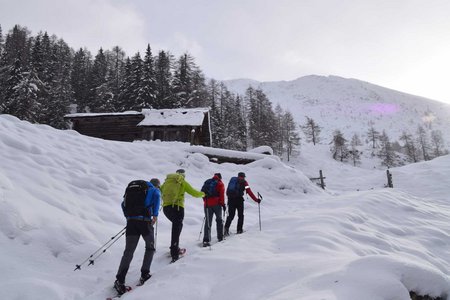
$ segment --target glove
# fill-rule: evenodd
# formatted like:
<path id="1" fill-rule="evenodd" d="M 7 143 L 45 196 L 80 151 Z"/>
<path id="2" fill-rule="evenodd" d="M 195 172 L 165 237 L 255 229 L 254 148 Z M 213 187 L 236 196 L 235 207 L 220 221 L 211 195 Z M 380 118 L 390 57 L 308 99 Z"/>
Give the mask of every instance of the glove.
<path id="1" fill-rule="evenodd" d="M 225 204 L 223 205 L 222 206 L 224 213 L 226 210 L 226 205 Z"/>
<path id="2" fill-rule="evenodd" d="M 261 200 L 263 199 L 258 198 L 257 201 L 257 203 L 261 203 Z"/>

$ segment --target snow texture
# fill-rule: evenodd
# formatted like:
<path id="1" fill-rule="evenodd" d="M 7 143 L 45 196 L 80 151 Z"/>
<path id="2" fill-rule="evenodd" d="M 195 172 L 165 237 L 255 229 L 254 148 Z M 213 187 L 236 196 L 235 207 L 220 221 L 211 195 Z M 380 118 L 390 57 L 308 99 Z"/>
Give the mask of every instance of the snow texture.
<path id="1" fill-rule="evenodd" d="M 384 188 L 386 180 L 385 171 L 368 167 L 371 162 L 364 162 L 360 169 L 331 160 L 327 145 L 305 145 L 300 156 L 286 165 L 278 159 L 266 157 L 247 165 L 213 164 L 202 154 L 189 152 L 189 144 L 174 142 L 116 142 L 87 137 L 70 130 L 60 131 L 44 125 L 34 125 L 7 115 L 0 115 L 0 251 L 2 299 L 84 299 L 103 299 L 113 294 L 112 286 L 124 247 L 124 238 L 120 239 L 90 266 L 84 265 L 74 272 L 75 265 L 83 261 L 126 225 L 119 206 L 127 183 L 135 179 L 163 178 L 181 167 L 186 170 L 186 179 L 198 190 L 205 180 L 217 172 L 221 173 L 225 183 L 239 172 L 245 172 L 252 190 L 264 196 L 260 206 L 262 230 L 259 230 L 258 205 L 249 198 L 245 203 L 245 233 L 212 245 L 211 249 L 197 247 L 204 214 L 202 200 L 186 196 L 186 212 L 180 246 L 188 248 L 188 255 L 171 265 L 167 256 L 170 238 L 170 223 L 161 212 L 159 219 L 156 251 L 151 271 L 154 276 L 146 284 L 123 296 L 123 300 L 138 299 L 184 299 L 188 300 L 263 299 L 350 300 L 409 299 L 408 291 L 450 300 L 450 209 L 448 198 L 450 191 L 450 156 L 393 169 L 394 189 Z M 133 285 L 138 282 L 144 247 L 141 240 L 127 276 L 127 283 Z M 317 177 L 319 169 L 323 170 L 328 188 L 324 191 L 307 177 Z M 235 232 L 236 219 L 230 231 Z M 213 224 L 213 242 L 215 242 L 215 228 Z"/>

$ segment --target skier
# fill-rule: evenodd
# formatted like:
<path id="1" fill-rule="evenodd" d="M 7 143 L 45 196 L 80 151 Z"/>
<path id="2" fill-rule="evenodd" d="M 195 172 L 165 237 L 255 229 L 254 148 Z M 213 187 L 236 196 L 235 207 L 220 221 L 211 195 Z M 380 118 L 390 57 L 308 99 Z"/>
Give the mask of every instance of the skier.
<path id="1" fill-rule="evenodd" d="M 187 193 L 196 198 L 201 198 L 205 196 L 205 193 L 194 189 L 185 179 L 185 169 L 179 169 L 173 174 L 168 174 L 164 182 L 161 187 L 161 190 L 163 202 L 163 209 L 164 215 L 172 222 L 171 239 L 170 252 L 173 262 L 179 259 L 180 251 L 184 251 L 186 249 L 180 250 L 179 245 L 179 240 L 183 226 L 184 212 L 184 194 Z"/>
<path id="2" fill-rule="evenodd" d="M 228 210 L 229 214 L 226 220 L 224 232 L 225 237 L 229 235 L 229 228 L 234 218 L 237 209 L 238 212 L 237 234 L 243 233 L 244 213 L 244 190 L 255 202 L 260 203 L 261 199 L 257 198 L 253 193 L 245 179 L 245 173 L 239 172 L 237 177 L 233 177 L 231 178 L 226 191 L 228 199 Z"/>
<path id="3" fill-rule="evenodd" d="M 150 272 L 150 268 L 155 250 L 154 243 L 154 230 L 153 226 L 157 221 L 160 204 L 160 181 L 156 178 L 152 178 L 150 182 L 140 181 L 134 181 L 129 184 L 124 195 L 124 200 L 121 205 L 124 215 L 127 219 L 126 234 L 126 243 L 125 248 L 118 270 L 114 287 L 120 296 L 126 292 L 125 278 L 141 235 L 145 242 L 145 250 L 141 270 L 140 284 L 141 285 L 151 277 Z"/>
<path id="4" fill-rule="evenodd" d="M 212 223 L 213 215 L 215 215 L 216 221 L 217 237 L 219 242 L 223 240 L 223 230 L 222 207 L 224 212 L 226 209 L 224 198 L 225 187 L 222 181 L 222 177 L 220 173 L 215 173 L 214 176 L 206 181 L 202 190 L 207 194 L 204 198 L 205 222 L 203 242 L 203 247 L 207 247 L 210 246 L 211 238 L 211 227 Z"/>

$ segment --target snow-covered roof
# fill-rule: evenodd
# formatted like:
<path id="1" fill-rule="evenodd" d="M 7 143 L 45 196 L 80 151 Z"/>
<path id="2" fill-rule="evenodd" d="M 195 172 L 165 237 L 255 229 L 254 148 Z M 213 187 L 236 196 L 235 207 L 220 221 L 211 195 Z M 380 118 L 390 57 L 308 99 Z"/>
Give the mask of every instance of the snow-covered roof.
<path id="1" fill-rule="evenodd" d="M 205 115 L 209 110 L 208 108 L 180 108 L 178 109 L 143 109 L 142 114 L 146 117 L 137 125 L 140 126 L 202 126 Z"/>
<path id="2" fill-rule="evenodd" d="M 209 110 L 209 108 L 178 108 L 176 109 L 144 109 L 140 112 L 136 111 L 131 111 L 111 113 L 77 113 L 64 115 L 66 118 L 87 117 L 112 116 L 129 115 L 144 115 L 144 119 L 136 126 L 202 126 L 205 115 Z"/>
<path id="3" fill-rule="evenodd" d="M 69 114 L 65 115 L 66 118 L 83 117 L 88 117 L 107 116 L 111 116 L 130 115 L 139 115 L 143 113 L 136 111 L 125 111 L 127 112 L 103 113 L 77 113 Z"/>
<path id="4" fill-rule="evenodd" d="M 216 148 L 200 146 L 191 146 L 188 148 L 188 152 L 201 153 L 205 155 L 225 157 L 229 157 L 238 159 L 242 159 L 257 160 L 262 159 L 268 157 L 268 155 L 259 153 L 241 151 Z"/>

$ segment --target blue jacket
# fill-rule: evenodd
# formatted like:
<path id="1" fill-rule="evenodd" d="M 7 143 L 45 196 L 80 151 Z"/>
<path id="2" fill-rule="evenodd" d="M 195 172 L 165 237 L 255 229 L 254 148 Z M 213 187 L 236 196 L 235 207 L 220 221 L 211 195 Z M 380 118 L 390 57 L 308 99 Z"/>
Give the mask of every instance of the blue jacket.
<path id="1" fill-rule="evenodd" d="M 160 198 L 161 194 L 159 189 L 154 187 L 151 182 L 146 182 L 149 188 L 145 199 L 144 202 L 145 207 L 148 208 L 150 217 L 141 216 L 131 217 L 127 217 L 125 213 L 124 200 L 121 205 L 124 215 L 127 219 L 135 219 L 139 220 L 150 221 L 153 216 L 157 217 L 159 213 L 160 202 Z"/>

